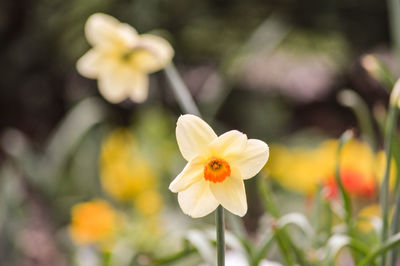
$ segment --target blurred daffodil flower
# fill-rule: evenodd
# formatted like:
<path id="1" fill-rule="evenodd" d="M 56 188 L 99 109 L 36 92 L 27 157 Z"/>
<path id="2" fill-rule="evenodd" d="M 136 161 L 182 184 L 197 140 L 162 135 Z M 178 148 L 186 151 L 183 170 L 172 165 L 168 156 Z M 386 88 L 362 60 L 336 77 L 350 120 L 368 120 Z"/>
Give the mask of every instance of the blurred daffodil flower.
<path id="1" fill-rule="evenodd" d="M 160 37 L 154 35 L 146 34 L 139 35 L 134 28 L 127 24 L 122 23 L 113 17 L 100 13 L 96 13 L 89 17 L 85 26 L 85 34 L 88 41 L 93 47 L 77 61 L 77 69 L 80 74 L 88 78 L 97 79 L 100 92 L 107 100 L 113 103 L 117 103 L 129 98 L 135 102 L 142 102 L 147 98 L 148 92 L 148 74 L 160 70 L 170 63 L 174 53 L 173 49 L 167 41 Z"/>
<path id="2" fill-rule="evenodd" d="M 217 136 L 211 127 L 201 119 L 193 115 L 183 115 L 178 119 L 176 131 L 176 135 L 179 148 L 183 156 L 188 162 L 186 166 L 170 185 L 169 188 L 172 192 L 178 192 L 178 198 L 179 204 L 184 213 L 196 218 L 204 216 L 216 209 L 220 204 L 229 211 L 240 216 L 244 216 L 247 211 L 247 203 L 245 189 L 243 180 L 248 179 L 256 175 L 263 167 L 267 161 L 269 156 L 269 148 L 267 144 L 262 141 L 255 139 L 247 139 L 247 136 L 239 131 L 233 130 Z"/>

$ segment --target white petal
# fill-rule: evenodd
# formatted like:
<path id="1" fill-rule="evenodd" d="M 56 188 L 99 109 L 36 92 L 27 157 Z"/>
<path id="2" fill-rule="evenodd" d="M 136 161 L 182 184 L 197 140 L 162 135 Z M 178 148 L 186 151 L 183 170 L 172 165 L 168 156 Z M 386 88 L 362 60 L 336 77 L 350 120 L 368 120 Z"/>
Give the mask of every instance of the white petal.
<path id="1" fill-rule="evenodd" d="M 98 77 L 101 71 L 102 62 L 100 54 L 95 50 L 91 49 L 78 60 L 76 66 L 77 69 L 80 74 L 85 77 L 94 79 Z"/>
<path id="2" fill-rule="evenodd" d="M 216 139 L 209 145 L 210 153 L 214 155 L 214 156 L 218 156 L 223 158 L 240 154 L 246 148 L 247 142 L 247 136 L 244 134 L 236 130 L 231 130 L 221 135 Z"/>
<path id="3" fill-rule="evenodd" d="M 119 37 L 122 41 L 122 42 L 130 47 L 133 47 L 135 44 L 136 46 L 139 39 L 139 36 L 137 32 L 133 27 L 128 24 L 124 23 L 120 23 L 118 27 L 118 33 Z"/>
<path id="4" fill-rule="evenodd" d="M 130 86 L 129 82 L 130 82 L 129 74 L 124 71 L 119 71 L 118 68 L 107 73 L 103 73 L 99 78 L 98 83 L 99 90 L 103 97 L 112 103 L 118 103 L 124 100 L 128 97 L 128 87 Z"/>
<path id="5" fill-rule="evenodd" d="M 132 78 L 128 85 L 129 95 L 130 99 L 134 102 L 140 103 L 146 100 L 148 95 L 149 79 L 147 75 L 146 74 L 138 73 L 132 73 Z"/>
<path id="6" fill-rule="evenodd" d="M 227 177 L 223 182 L 219 183 L 210 183 L 210 188 L 217 201 L 225 208 L 234 214 L 242 217 L 246 214 L 247 210 L 247 205 L 246 194 L 243 180 L 242 179 L 238 170 L 234 168 L 232 168 L 231 176 Z"/>
<path id="7" fill-rule="evenodd" d="M 241 174 L 243 179 L 248 179 L 254 176 L 263 168 L 267 161 L 269 157 L 269 149 L 268 145 L 264 142 L 260 140 L 254 139 L 249 139 L 247 143 L 246 149 L 240 154 L 229 159 L 229 161 L 233 166 L 238 168 Z"/>
<path id="8" fill-rule="evenodd" d="M 188 162 L 198 155 L 203 154 L 206 150 L 208 146 L 217 136 L 211 127 L 205 122 L 197 116 L 187 114 L 180 116 L 177 122 L 176 132 L 176 136 L 179 148 L 183 156 Z"/>
<path id="9" fill-rule="evenodd" d="M 203 176 L 204 167 L 204 163 L 202 159 L 198 157 L 192 160 L 188 163 L 187 163 L 185 167 L 182 171 L 171 183 L 169 187 L 169 189 L 173 192 L 179 192 L 184 190 L 194 183 L 199 181 Z"/>
<path id="10" fill-rule="evenodd" d="M 178 201 L 181 208 L 184 213 L 194 218 L 202 217 L 207 215 L 217 208 L 219 204 L 211 192 L 208 183 L 202 180 L 193 184 L 187 189 L 183 191 L 178 193 Z"/>
<path id="11" fill-rule="evenodd" d="M 117 19 L 111 16 L 101 13 L 97 13 L 90 16 L 87 21 L 85 25 L 85 33 L 88 40 L 93 46 L 98 45 L 105 46 L 110 45 L 123 44 L 128 45 L 132 45 L 136 42 L 137 38 L 137 32 L 129 25 L 120 23 Z"/>
<path id="12" fill-rule="evenodd" d="M 148 34 L 144 34 L 140 36 L 139 40 L 136 45 L 139 50 L 134 54 L 133 58 L 133 62 L 137 67 L 146 72 L 149 73 L 157 71 L 163 68 L 170 63 L 174 54 L 174 51 L 169 43 L 164 39 L 160 37 L 154 35 Z"/>

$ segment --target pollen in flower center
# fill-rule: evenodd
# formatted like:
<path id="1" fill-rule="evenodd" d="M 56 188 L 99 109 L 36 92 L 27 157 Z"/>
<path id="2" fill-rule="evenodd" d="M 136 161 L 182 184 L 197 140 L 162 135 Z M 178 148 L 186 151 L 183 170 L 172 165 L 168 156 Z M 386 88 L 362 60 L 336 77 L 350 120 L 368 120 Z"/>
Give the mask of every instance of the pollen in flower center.
<path id="1" fill-rule="evenodd" d="M 219 158 L 213 157 L 205 164 L 204 169 L 204 176 L 205 180 L 210 181 L 216 183 L 223 182 L 225 179 L 231 175 L 231 171 L 230 166 L 225 160 Z"/>

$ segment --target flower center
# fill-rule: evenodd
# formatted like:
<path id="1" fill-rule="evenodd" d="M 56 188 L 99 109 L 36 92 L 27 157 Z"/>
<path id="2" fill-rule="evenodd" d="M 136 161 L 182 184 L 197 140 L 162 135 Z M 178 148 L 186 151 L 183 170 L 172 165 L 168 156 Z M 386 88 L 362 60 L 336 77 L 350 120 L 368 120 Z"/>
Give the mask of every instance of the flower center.
<path id="1" fill-rule="evenodd" d="M 148 51 L 144 48 L 146 47 L 141 47 L 137 46 L 137 47 L 132 48 L 123 52 L 121 56 L 122 60 L 127 62 L 131 61 L 134 57 L 141 54 L 142 53 Z"/>
<path id="2" fill-rule="evenodd" d="M 210 181 L 216 183 L 222 182 L 228 177 L 231 175 L 231 170 L 229 164 L 224 160 L 219 158 L 213 157 L 206 163 L 206 164 L 204 168 L 204 176 L 205 180 Z"/>

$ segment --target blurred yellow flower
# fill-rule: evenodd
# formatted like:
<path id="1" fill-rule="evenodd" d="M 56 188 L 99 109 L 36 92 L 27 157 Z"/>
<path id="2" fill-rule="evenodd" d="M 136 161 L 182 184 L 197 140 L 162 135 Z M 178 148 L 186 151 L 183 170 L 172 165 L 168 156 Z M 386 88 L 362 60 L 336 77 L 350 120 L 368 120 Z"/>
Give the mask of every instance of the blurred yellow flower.
<path id="1" fill-rule="evenodd" d="M 365 232 L 370 231 L 373 229 L 373 223 L 380 220 L 381 210 L 379 205 L 378 204 L 375 204 L 367 206 L 360 210 L 357 216 L 357 226 L 360 230 Z"/>
<path id="2" fill-rule="evenodd" d="M 118 229 L 121 221 L 120 217 L 117 213 L 106 201 L 99 199 L 94 199 L 94 200 L 87 202 L 77 204 L 72 208 L 71 215 L 71 223 L 69 227 L 69 231 L 72 238 L 77 244 L 86 244 L 97 243 L 101 244 L 111 239 Z"/>
<path id="3" fill-rule="evenodd" d="M 279 145 L 271 145 L 271 158 L 265 169 L 265 172 L 279 182 L 283 186 L 291 190 L 306 194 L 312 194 L 318 186 L 325 178 L 331 174 L 335 163 L 335 144 L 331 142 L 324 142 L 317 149 L 301 148 L 289 148 Z"/>
<path id="4" fill-rule="evenodd" d="M 183 115 L 178 119 L 176 131 L 176 135 L 179 148 L 183 156 L 188 162 L 183 170 L 172 182 L 169 187 L 172 192 L 178 192 L 178 201 L 180 206 L 184 213 L 194 217 L 201 217 L 208 214 L 217 208 L 219 204 L 231 212 L 240 216 L 244 216 L 247 211 L 247 203 L 245 189 L 243 180 L 248 179 L 256 175 L 263 167 L 267 161 L 269 156 L 269 149 L 267 144 L 262 141 L 255 139 L 247 139 L 246 135 L 238 131 L 234 130 L 224 133 L 218 137 L 210 126 L 205 122 L 196 116 L 192 115 Z"/>
<path id="5" fill-rule="evenodd" d="M 135 139 L 128 129 L 117 129 L 110 134 L 105 140 L 102 145 L 100 159 L 100 171 L 101 183 L 105 191 L 114 198 L 120 201 L 130 201 L 140 194 L 149 189 L 153 189 L 156 185 L 156 175 L 148 163 L 144 158 L 139 157 Z"/>
<path id="6" fill-rule="evenodd" d="M 147 98 L 148 92 L 148 74 L 155 72 L 163 68 L 171 62 L 174 52 L 172 48 L 168 42 L 162 38 L 154 35 L 146 34 L 138 35 L 135 29 L 128 25 L 119 21 L 113 17 L 100 13 L 96 13 L 89 17 L 85 26 L 85 34 L 88 42 L 94 47 L 80 58 L 77 63 L 77 69 L 80 74 L 88 78 L 97 79 L 100 92 L 107 100 L 113 103 L 117 103 L 129 98 L 135 102 L 142 102 Z"/>
<path id="7" fill-rule="evenodd" d="M 271 160 L 265 169 L 266 173 L 275 179 L 285 187 L 298 192 L 306 194 L 312 194 L 319 185 L 324 185 L 328 197 L 332 197 L 336 196 L 338 192 L 334 178 L 338 140 L 328 140 L 323 142 L 317 148 L 288 148 L 278 145 L 271 145 Z M 340 170 L 342 182 L 345 188 L 351 195 L 365 197 L 371 197 L 375 195 L 379 177 L 377 174 L 377 159 L 380 155 L 376 156 L 371 149 L 366 143 L 356 140 L 350 140 L 343 148 L 340 160 L 341 169 Z"/>
<path id="8" fill-rule="evenodd" d="M 135 199 L 135 205 L 138 210 L 143 214 L 147 215 L 151 215 L 155 214 L 159 212 L 163 204 L 163 202 L 161 196 L 157 191 L 149 189 L 149 190 L 145 191 L 138 195 Z"/>

